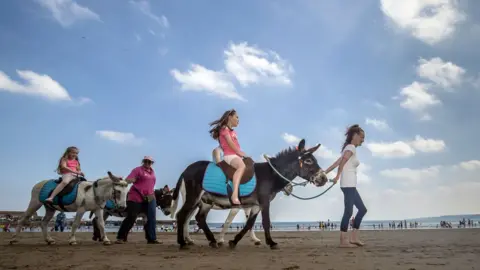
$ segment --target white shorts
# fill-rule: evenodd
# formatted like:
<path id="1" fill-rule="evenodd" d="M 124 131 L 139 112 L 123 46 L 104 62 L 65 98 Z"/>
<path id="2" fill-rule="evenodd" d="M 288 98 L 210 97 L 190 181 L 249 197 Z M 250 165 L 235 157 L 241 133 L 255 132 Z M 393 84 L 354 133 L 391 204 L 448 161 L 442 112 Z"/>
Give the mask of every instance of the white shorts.
<path id="1" fill-rule="evenodd" d="M 231 165 L 231 163 L 235 158 L 239 158 L 242 159 L 239 156 L 234 154 L 235 155 L 227 155 L 223 157 L 223 159 L 227 164 Z"/>

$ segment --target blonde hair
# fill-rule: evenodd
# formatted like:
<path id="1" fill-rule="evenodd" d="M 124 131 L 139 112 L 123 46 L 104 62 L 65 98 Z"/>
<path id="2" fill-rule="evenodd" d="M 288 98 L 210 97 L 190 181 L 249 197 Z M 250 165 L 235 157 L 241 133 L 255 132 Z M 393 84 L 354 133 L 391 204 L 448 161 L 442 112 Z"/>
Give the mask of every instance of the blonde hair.
<path id="1" fill-rule="evenodd" d="M 78 148 L 74 146 L 71 146 L 67 148 L 62 156 L 59 160 L 58 165 L 56 171 L 56 172 L 60 174 L 61 170 L 61 166 L 62 160 L 64 160 L 72 151 L 77 150 L 78 152 Z M 78 157 L 78 155 L 75 159 L 77 160 L 80 165 L 80 163 Z"/>

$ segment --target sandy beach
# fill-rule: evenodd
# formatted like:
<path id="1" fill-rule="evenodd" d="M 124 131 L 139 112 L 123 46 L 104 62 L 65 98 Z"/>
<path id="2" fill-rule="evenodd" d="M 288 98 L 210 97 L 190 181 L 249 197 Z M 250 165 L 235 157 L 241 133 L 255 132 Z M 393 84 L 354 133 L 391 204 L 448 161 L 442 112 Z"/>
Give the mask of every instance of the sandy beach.
<path id="1" fill-rule="evenodd" d="M 133 233 L 129 236 L 129 242 L 122 245 L 114 244 L 107 246 L 91 241 L 91 233 L 79 233 L 77 236 L 78 246 L 68 246 L 68 233 L 51 233 L 58 244 L 48 247 L 43 241 L 40 233 L 32 233 L 26 232 L 20 235 L 20 242 L 13 246 L 8 245 L 9 233 L 0 233 L 1 246 L 0 251 L 0 269 L 126 269 L 301 269 L 384 269 L 389 270 L 400 269 L 405 270 L 422 269 L 480 269 L 480 229 L 440 229 L 436 230 L 418 230 L 366 231 L 361 233 L 367 246 L 361 248 L 347 249 L 336 248 L 339 233 L 326 231 L 296 232 L 273 232 L 273 239 L 279 243 L 280 250 L 270 250 L 266 245 L 254 246 L 249 237 L 245 237 L 233 251 L 226 246 L 215 249 L 210 248 L 203 234 L 192 234 L 196 244 L 186 251 L 179 251 L 175 233 L 159 233 L 158 238 L 164 242 L 160 245 L 146 245 L 143 232 Z M 115 233 L 108 233 L 110 240 L 115 240 Z M 226 235 L 226 241 L 233 238 L 233 232 Z M 256 234 L 264 241 L 263 233 Z"/>

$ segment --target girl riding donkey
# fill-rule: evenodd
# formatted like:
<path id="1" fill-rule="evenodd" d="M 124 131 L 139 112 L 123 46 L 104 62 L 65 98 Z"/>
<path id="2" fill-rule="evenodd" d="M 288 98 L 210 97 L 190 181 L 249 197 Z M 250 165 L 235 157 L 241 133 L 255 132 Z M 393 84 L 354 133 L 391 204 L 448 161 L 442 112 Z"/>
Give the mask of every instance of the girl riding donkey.
<path id="1" fill-rule="evenodd" d="M 214 121 L 209 125 L 214 127 L 209 131 L 213 139 L 218 140 L 221 148 L 224 154 L 223 160 L 229 165 L 233 167 L 236 171 L 233 175 L 233 190 L 231 198 L 232 205 L 240 205 L 239 196 L 239 185 L 244 172 L 246 168 L 243 158 L 247 155 L 243 152 L 242 152 L 239 144 L 237 135 L 233 128 L 238 126 L 239 122 L 239 117 L 235 110 L 232 109 L 225 112 L 220 119 Z M 217 157 L 220 155 L 219 151 L 214 150 L 213 155 Z"/>
<path id="2" fill-rule="evenodd" d="M 84 174 L 81 170 L 78 156 L 79 152 L 78 148 L 74 146 L 69 146 L 66 150 L 60 159 L 57 167 L 56 172 L 62 175 L 62 180 L 56 187 L 51 194 L 45 201 L 46 204 L 53 204 L 53 201 L 56 195 L 62 191 L 72 180 L 79 176 L 84 176 Z"/>

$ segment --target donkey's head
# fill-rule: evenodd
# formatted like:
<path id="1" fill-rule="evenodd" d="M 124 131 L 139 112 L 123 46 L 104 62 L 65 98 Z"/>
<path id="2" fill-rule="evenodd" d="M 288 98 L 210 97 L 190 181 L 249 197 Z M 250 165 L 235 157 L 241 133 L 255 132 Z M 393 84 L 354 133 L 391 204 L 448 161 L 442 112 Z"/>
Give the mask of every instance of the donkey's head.
<path id="1" fill-rule="evenodd" d="M 305 149 L 305 141 L 303 138 L 295 149 L 290 148 L 281 152 L 274 158 L 274 162 L 277 168 L 282 169 L 284 176 L 292 180 L 297 176 L 307 180 L 317 186 L 322 186 L 327 183 L 328 179 L 325 173 L 319 165 L 313 153 L 320 147 L 321 143 L 309 149 Z"/>
<path id="2" fill-rule="evenodd" d="M 128 183 L 120 178 L 120 177 L 115 176 L 109 171 L 108 170 L 108 174 L 110 181 L 111 179 L 112 187 L 112 191 L 111 198 L 119 209 L 125 209 L 127 205 L 126 202 L 127 201 Z"/>
<path id="3" fill-rule="evenodd" d="M 161 189 L 156 189 L 155 192 L 156 202 L 157 206 L 161 209 L 162 213 L 167 216 L 171 214 L 171 207 L 173 199 L 173 193 L 175 189 L 175 188 L 170 190 L 167 184 Z"/>

